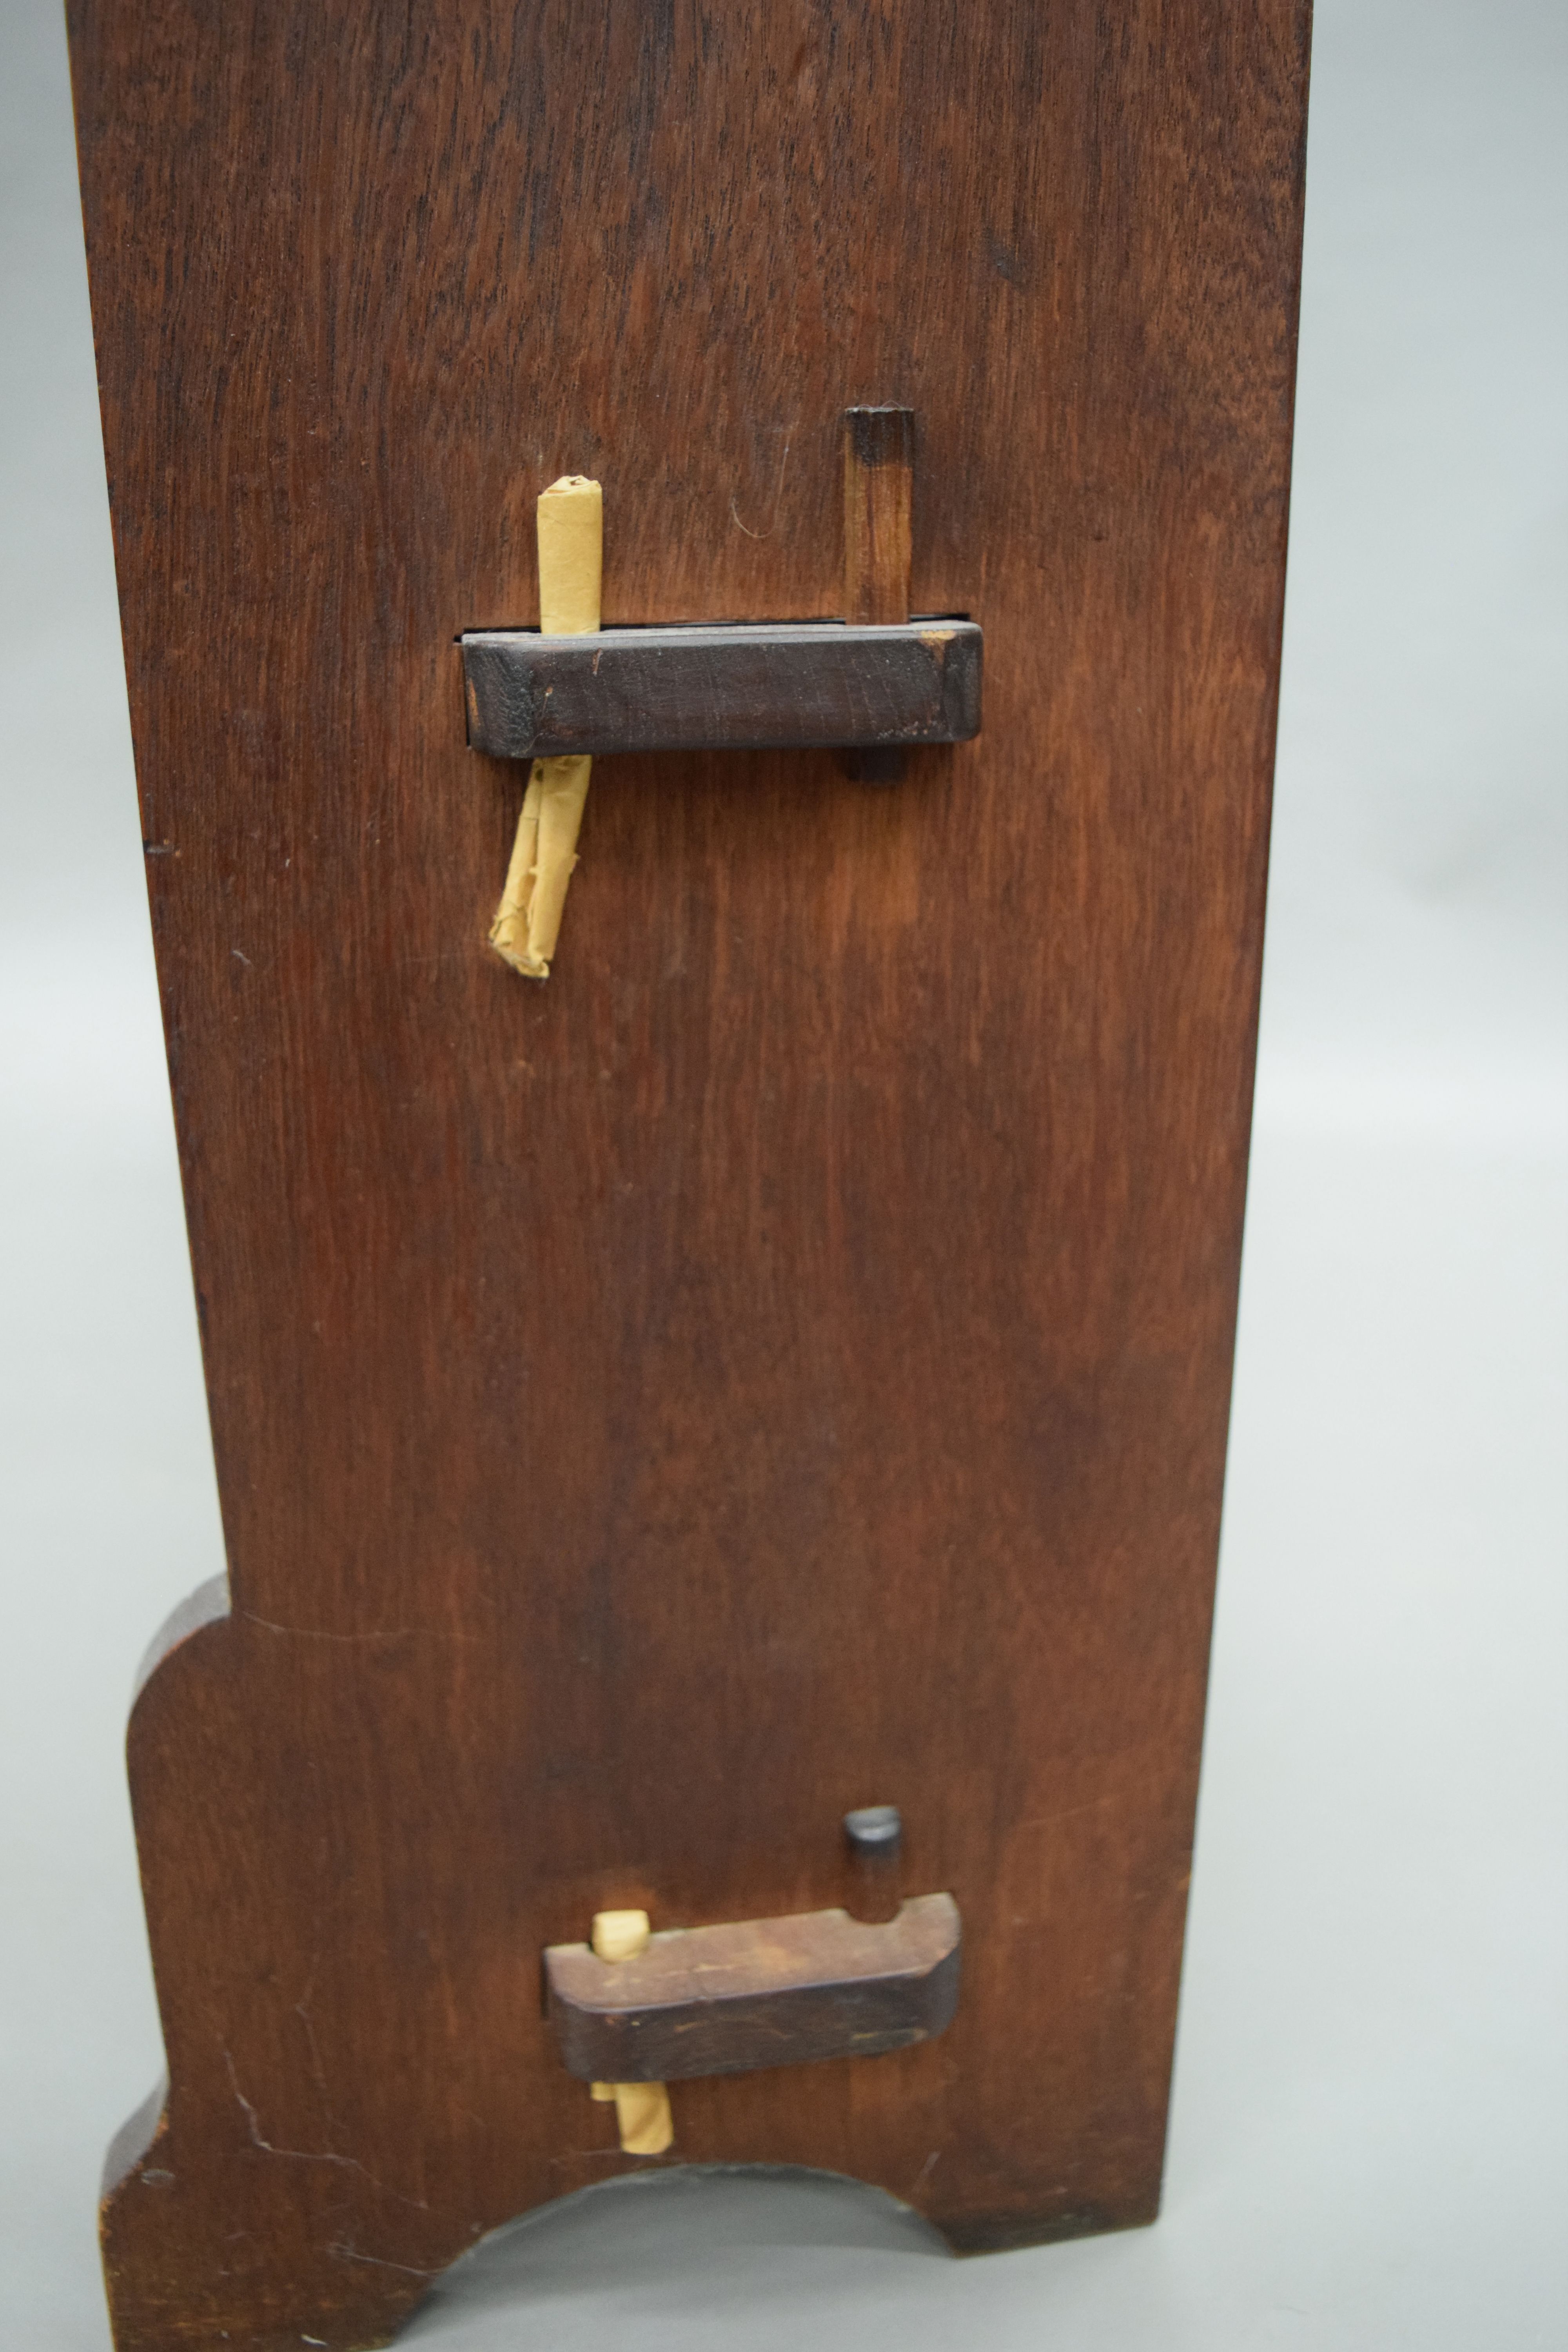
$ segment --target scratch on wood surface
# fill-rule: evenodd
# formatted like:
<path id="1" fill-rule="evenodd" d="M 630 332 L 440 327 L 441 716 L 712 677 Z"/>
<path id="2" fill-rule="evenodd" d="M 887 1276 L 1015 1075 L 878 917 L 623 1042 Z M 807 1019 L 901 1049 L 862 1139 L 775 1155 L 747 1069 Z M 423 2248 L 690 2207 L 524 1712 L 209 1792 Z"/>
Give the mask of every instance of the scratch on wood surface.
<path id="1" fill-rule="evenodd" d="M 740 518 L 735 495 L 731 494 L 730 504 L 731 518 L 744 535 L 754 541 L 762 541 L 771 536 L 777 524 L 785 470 L 791 447 L 791 440 L 785 437 L 769 522 L 764 529 L 753 530 Z"/>
<path id="2" fill-rule="evenodd" d="M 1019 1832 L 1035 1831 L 1049 1828 L 1104 1808 L 1127 1801 L 1131 1791 L 1110 1791 L 1093 1800 L 1047 1815 L 1031 1817 L 1018 1823 Z"/>
<path id="3" fill-rule="evenodd" d="M 327 2252 L 336 2258 L 392 2271 L 424 2279 L 440 2276 L 440 2271 L 411 2265 L 369 2255 L 340 2242 L 333 2242 L 327 2246 Z"/>
<path id="4" fill-rule="evenodd" d="M 258 2111 L 239 2088 L 231 2053 L 226 2045 L 222 2053 L 236 2099 L 246 2115 L 250 2143 L 261 2151 L 282 2159 L 328 2164 L 357 2171 L 379 2192 L 416 2210 L 428 2210 L 427 2201 L 406 2196 L 375 2178 L 359 2159 L 335 2151 L 306 2151 L 289 2148 L 269 2142 L 260 2131 Z"/>
<path id="5" fill-rule="evenodd" d="M 413 1627 L 388 1629 L 369 1629 L 362 1632 L 343 1633 L 330 1630 L 293 1626 L 265 1619 L 248 1610 L 239 1610 L 234 1613 L 264 1630 L 292 1638 L 309 1639 L 352 1644 L 409 1638 L 417 1633 L 432 1632 L 436 1629 Z"/>
<path id="6" fill-rule="evenodd" d="M 236 1609 L 233 1616 L 283 1637 L 352 1645 L 419 1639 L 473 1647 L 483 1647 L 482 1637 L 447 1626 L 430 1624 L 348 1632 L 290 1625 L 263 1618 L 250 1610 Z"/>

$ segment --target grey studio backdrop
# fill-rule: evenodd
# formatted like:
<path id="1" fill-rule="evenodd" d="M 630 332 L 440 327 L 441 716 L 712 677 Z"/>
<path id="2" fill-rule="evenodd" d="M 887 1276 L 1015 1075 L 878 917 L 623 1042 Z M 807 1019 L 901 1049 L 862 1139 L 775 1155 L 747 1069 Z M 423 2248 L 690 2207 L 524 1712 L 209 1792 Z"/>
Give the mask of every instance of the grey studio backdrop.
<path id="1" fill-rule="evenodd" d="M 1567 2341 L 1568 1738 L 1564 1738 L 1568 1240 L 1563 678 L 1567 10 L 1558 0 L 1321 0 L 1316 43 L 1294 518 L 1258 1104 L 1216 1645 L 1163 2219 L 1153 2231 L 959 2263 L 885 2200 L 812 2176 L 683 2175 L 595 2192 L 501 2233 L 448 2278 L 411 2334 L 434 2347 L 795 2347 L 811 2334 L 870 2347 L 1202 2352 L 1256 2347 L 1491 2351 Z M 0 18 L 0 499 L 5 551 L 0 650 L 0 1186 L 3 1190 L 4 1848 L 0 1859 L 0 2344 L 37 2352 L 103 2352 L 92 2209 L 102 2145 L 161 2070 L 120 1751 L 130 1675 L 152 1630 L 222 1561 L 146 917 L 96 404 L 62 28 L 55 0 L 5 0 Z"/>

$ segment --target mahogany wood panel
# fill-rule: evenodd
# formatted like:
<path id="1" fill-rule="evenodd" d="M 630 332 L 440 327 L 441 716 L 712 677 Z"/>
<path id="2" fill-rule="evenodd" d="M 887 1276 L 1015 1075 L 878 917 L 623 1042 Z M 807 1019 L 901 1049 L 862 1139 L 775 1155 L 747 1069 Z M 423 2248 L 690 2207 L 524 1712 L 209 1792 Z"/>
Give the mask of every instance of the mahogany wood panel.
<path id="1" fill-rule="evenodd" d="M 895 2054 L 676 2084 L 667 2159 L 818 2165 L 885 2186 L 969 2250 L 1147 2221 L 1158 2200 L 1223 1474 L 1257 1006 L 1284 558 L 1308 20 L 1306 0 L 839 0 L 435 1 L 414 12 L 308 0 L 70 0 L 84 204 L 148 870 L 233 1601 L 168 1649 L 133 1710 L 130 1769 L 171 2084 L 117 2144 L 103 2216 L 119 2352 L 381 2342 L 458 2252 L 519 2210 L 637 2165 L 560 2058 L 540 2005 L 540 1955 L 610 1906 L 646 1906 L 658 1930 L 847 1902 L 847 1809 L 898 1804 L 909 1885 L 950 1888 L 964 1917 L 964 1994 L 947 2034 Z M 560 951 L 546 986 L 521 982 L 485 946 L 524 778 L 466 749 L 458 634 L 534 621 L 533 500 L 567 470 L 605 484 L 605 625 L 842 613 L 843 410 L 885 403 L 916 413 L 911 609 L 973 614 L 988 640 L 984 735 L 911 755 L 899 792 L 869 791 L 821 752 L 628 756 L 596 771 Z"/>
<path id="2" fill-rule="evenodd" d="M 887 1924 L 867 1925 L 840 1909 L 658 1933 L 640 1955 L 613 1964 L 599 1959 L 587 1943 L 552 1947 L 544 1955 L 548 2013 L 568 2070 L 582 2080 L 616 2082 L 679 2080 L 837 2058 L 879 2055 L 938 2035 L 951 2023 L 958 1994 L 961 1922 L 950 1895 L 914 1897 Z"/>
<path id="3" fill-rule="evenodd" d="M 469 743 L 476 750 L 510 758 L 669 749 L 832 748 L 842 745 L 962 741 L 980 729 L 983 634 L 973 622 L 934 621 L 914 627 L 847 627 L 833 624 L 615 630 L 579 638 L 521 632 L 471 632 L 462 641 Z"/>

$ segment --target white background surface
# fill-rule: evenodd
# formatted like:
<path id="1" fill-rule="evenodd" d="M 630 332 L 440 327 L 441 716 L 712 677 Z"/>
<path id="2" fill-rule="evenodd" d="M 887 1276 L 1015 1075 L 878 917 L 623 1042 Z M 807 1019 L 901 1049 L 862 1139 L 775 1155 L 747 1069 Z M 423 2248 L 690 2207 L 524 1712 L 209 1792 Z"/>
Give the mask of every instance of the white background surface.
<path id="1" fill-rule="evenodd" d="M 1224 2352 L 1252 2347 L 1502 2352 L 1568 2341 L 1568 979 L 1563 722 L 1568 10 L 1539 0 L 1324 0 L 1318 16 L 1289 624 L 1259 1094 L 1215 1672 L 1163 2220 L 1152 2231 L 956 2263 L 881 2200 L 814 2179 L 673 2178 L 555 2209 L 484 2248 L 414 2330 L 434 2347 L 796 2347 L 809 2332 L 866 2346 Z M 119 1750 L 131 1671 L 154 1625 L 221 1558 L 141 874 L 60 24 L 53 0 L 3 0 L 0 33 L 0 1247 L 5 1643 L 0 1643 L 0 2342 L 37 2352 L 104 2352 L 92 2210 L 102 2146 L 161 2068 Z"/>

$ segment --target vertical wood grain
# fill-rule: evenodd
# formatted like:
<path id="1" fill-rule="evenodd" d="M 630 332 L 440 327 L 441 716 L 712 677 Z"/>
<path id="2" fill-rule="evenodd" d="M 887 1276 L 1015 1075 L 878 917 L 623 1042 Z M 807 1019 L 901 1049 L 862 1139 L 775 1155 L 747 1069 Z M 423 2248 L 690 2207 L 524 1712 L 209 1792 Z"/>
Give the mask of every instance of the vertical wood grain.
<path id="1" fill-rule="evenodd" d="M 617 1906 L 686 1926 L 823 1908 L 846 1895 L 845 1811 L 896 1803 L 909 1892 L 952 1891 L 964 1917 L 964 1989 L 942 2040 L 897 2054 L 675 2085 L 673 2160 L 816 2164 L 886 2186 L 971 2249 L 1147 2221 L 1158 2198 L 1223 1472 L 1250 1098 L 1284 561 L 1308 16 L 1304 0 L 1132 0 L 1120 12 L 1006 0 L 569 6 L 564 0 L 437 0 L 413 14 L 321 0 L 71 0 L 83 193 L 142 824 L 234 1605 L 169 1651 L 132 1718 L 131 1778 L 172 2088 L 115 2159 L 103 2230 L 119 2352 L 376 2342 L 480 2230 L 637 2163 L 557 2061 L 539 2011 L 539 1954 Z M 563 950 L 547 990 L 521 990 L 484 946 L 522 778 L 466 750 L 457 633 L 533 622 L 535 496 L 566 471 L 605 485 L 605 623 L 839 615 L 844 408 L 879 401 L 919 415 L 909 599 L 984 624 L 987 707 L 977 742 L 915 755 L 898 792 L 870 794 L 821 753 L 627 757 L 598 763 Z"/>

